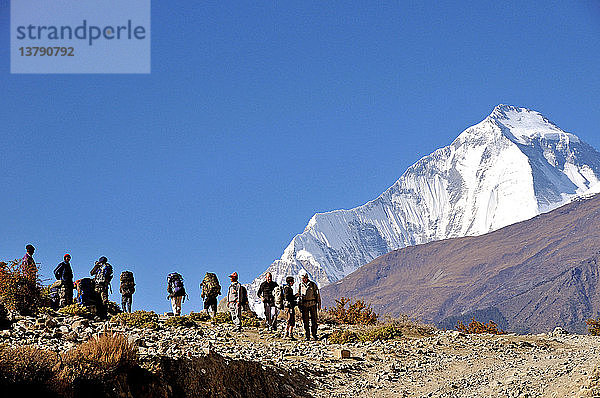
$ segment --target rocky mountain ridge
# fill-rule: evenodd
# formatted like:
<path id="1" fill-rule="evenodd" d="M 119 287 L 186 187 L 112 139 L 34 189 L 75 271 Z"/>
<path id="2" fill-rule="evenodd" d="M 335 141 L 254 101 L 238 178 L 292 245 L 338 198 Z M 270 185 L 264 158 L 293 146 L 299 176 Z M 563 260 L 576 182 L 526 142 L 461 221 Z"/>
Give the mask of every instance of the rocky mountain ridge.
<path id="1" fill-rule="evenodd" d="M 500 104 L 481 122 L 465 130 L 448 146 L 437 150 L 418 161 L 403 174 L 398 181 L 376 199 L 356 208 L 315 214 L 301 234 L 296 235 L 280 257 L 249 285 L 249 295 L 254 304 L 258 303 L 255 293 L 267 272 L 271 272 L 277 282 L 281 282 L 288 275 L 296 275 L 303 269 L 322 287 L 339 280 L 379 256 L 399 248 L 455 237 L 480 235 L 532 217 L 555 208 L 584 193 L 600 191 L 600 154 L 573 134 L 563 131 L 537 111 Z M 255 310 L 260 313 L 261 305 L 254 305 Z"/>
<path id="2" fill-rule="evenodd" d="M 378 312 L 396 315 L 401 313 L 438 324 L 443 327 L 454 327 L 458 319 L 468 320 L 472 315 L 485 316 L 484 322 L 491 319 L 508 330 L 521 333 L 542 331 L 552 326 L 559 326 L 573 332 L 582 332 L 586 328 L 585 319 L 600 316 L 600 231 L 596 223 L 600 216 L 600 194 L 586 199 L 577 200 L 552 211 L 480 236 L 456 238 L 403 248 L 379 257 L 345 278 L 322 289 L 323 302 L 330 304 L 339 297 L 361 298 L 372 304 Z"/>

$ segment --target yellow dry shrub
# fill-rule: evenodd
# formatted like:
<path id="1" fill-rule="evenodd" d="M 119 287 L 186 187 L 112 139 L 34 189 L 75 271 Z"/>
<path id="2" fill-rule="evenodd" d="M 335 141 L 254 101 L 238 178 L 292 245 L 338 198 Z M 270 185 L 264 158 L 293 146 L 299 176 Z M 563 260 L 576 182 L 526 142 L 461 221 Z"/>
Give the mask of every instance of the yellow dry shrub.
<path id="1" fill-rule="evenodd" d="M 504 330 L 500 329 L 496 323 L 490 320 L 488 324 L 477 321 L 473 317 L 471 321 L 468 325 L 464 325 L 463 321 L 458 321 L 457 326 L 457 330 L 464 333 L 471 334 L 481 334 L 485 333 L 498 335 L 507 333 Z"/>
<path id="2" fill-rule="evenodd" d="M 373 325 L 377 323 L 378 317 L 369 304 L 367 304 L 362 300 L 357 300 L 353 302 L 350 298 L 342 297 L 338 300 L 335 300 L 336 305 L 321 312 L 320 317 L 322 322 L 329 323 L 355 325 Z M 345 307 L 347 303 L 349 307 Z"/>
<path id="3" fill-rule="evenodd" d="M 45 350 L 30 346 L 22 346 L 15 348 L 0 347 L 0 384 L 38 384 L 42 385 L 47 384 L 51 384 L 56 375 L 57 367 L 60 362 L 58 354 Z"/>
<path id="4" fill-rule="evenodd" d="M 596 336 L 600 335 L 600 318 L 596 319 L 590 319 L 586 320 L 586 324 L 588 325 L 588 331 L 590 335 Z"/>
<path id="5" fill-rule="evenodd" d="M 136 346 L 128 341 L 126 337 L 121 334 L 107 332 L 99 336 L 94 337 L 65 354 L 63 361 L 64 365 L 62 372 L 62 377 L 70 381 L 76 378 L 101 378 L 124 369 L 129 369 L 137 364 L 137 350 Z"/>
<path id="6" fill-rule="evenodd" d="M 0 262 L 0 300 L 8 310 L 16 311 L 24 315 L 31 315 L 35 314 L 42 303 L 42 289 L 41 284 L 37 276 L 38 274 L 37 266 L 24 266 L 18 258 L 8 263 L 4 262 Z"/>

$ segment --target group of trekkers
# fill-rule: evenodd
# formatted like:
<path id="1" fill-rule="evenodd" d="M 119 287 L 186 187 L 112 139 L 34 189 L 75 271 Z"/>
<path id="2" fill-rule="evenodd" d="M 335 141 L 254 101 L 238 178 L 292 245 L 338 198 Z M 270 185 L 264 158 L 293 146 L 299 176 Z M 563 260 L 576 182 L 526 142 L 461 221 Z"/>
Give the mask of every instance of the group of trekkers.
<path id="1" fill-rule="evenodd" d="M 285 284 L 280 286 L 274 281 L 271 273 L 267 272 L 256 294 L 262 300 L 267 329 L 273 331 L 277 331 L 277 323 L 280 311 L 284 311 L 286 322 L 285 337 L 295 341 L 294 330 L 296 318 L 296 307 L 300 308 L 306 340 L 317 339 L 317 314 L 321 307 L 321 299 L 318 287 L 314 281 L 310 281 L 307 272 L 300 273 L 300 285 L 296 293 L 294 289 L 295 280 L 293 276 L 286 277 Z M 245 286 L 239 283 L 237 271 L 229 275 L 231 283 L 226 294 L 226 303 L 234 325 L 238 331 L 242 331 L 242 311 L 250 309 L 247 290 Z M 221 288 L 216 274 L 207 272 L 200 285 L 202 298 L 204 302 L 204 309 L 211 317 L 215 317 L 217 312 L 217 298 L 221 293 Z M 182 276 L 177 272 L 167 275 L 167 298 L 171 300 L 172 309 L 175 316 L 180 316 L 182 303 L 187 296 L 184 285 Z"/>
<path id="2" fill-rule="evenodd" d="M 296 317 L 296 307 L 299 308 L 304 328 L 306 340 L 317 339 L 317 314 L 321 307 L 321 298 L 317 284 L 310 280 L 306 271 L 301 270 L 298 290 L 294 290 L 295 277 L 291 276 L 286 277 L 284 286 L 280 286 L 274 281 L 271 273 L 267 272 L 257 292 L 258 299 L 262 300 L 267 329 L 276 332 L 279 314 L 282 310 L 286 320 L 285 337 L 295 341 L 294 332 Z M 100 257 L 94 264 L 89 276 L 75 281 L 71 264 L 71 255 L 67 253 L 53 271 L 57 281 L 50 286 L 50 298 L 55 308 L 60 308 L 73 304 L 73 290 L 77 290 L 77 303 L 86 306 L 95 306 L 99 311 L 106 311 L 113 272 L 113 268 L 105 256 Z M 237 271 L 228 276 L 231 281 L 226 297 L 227 306 L 234 325 L 238 331 L 242 331 L 242 311 L 250 310 L 247 290 L 238 280 Z M 221 293 L 221 288 L 216 274 L 207 272 L 200 285 L 205 312 L 214 318 L 217 312 L 217 298 Z M 177 271 L 167 275 L 167 299 L 171 300 L 173 315 L 180 316 L 182 304 L 187 296 L 184 285 L 183 277 Z M 132 271 L 123 271 L 120 276 L 120 287 L 122 311 L 131 313 L 132 297 L 136 289 Z M 27 252 L 21 261 L 25 270 L 36 266 L 33 257 L 35 248 L 30 244 L 25 247 Z"/>
<path id="3" fill-rule="evenodd" d="M 300 283 L 297 292 L 294 292 L 294 286 L 295 280 L 293 276 L 286 277 L 284 286 L 280 286 L 274 281 L 270 272 L 265 273 L 265 280 L 260 285 L 257 295 L 262 301 L 266 320 L 267 329 L 277 331 L 277 323 L 280 311 L 284 311 L 286 322 L 285 337 L 295 340 L 293 329 L 294 329 L 296 317 L 296 306 L 300 309 L 306 340 L 314 339 L 317 340 L 317 318 L 318 312 L 321 308 L 321 299 L 318 287 L 314 281 L 310 281 L 307 273 L 303 270 L 300 274 Z M 237 274 L 235 273 L 230 276 L 234 287 L 234 278 L 237 283 Z M 232 303 L 230 296 L 232 292 L 231 286 L 228 295 L 228 303 Z M 240 329 L 242 324 L 238 322 L 236 325 Z M 232 305 L 229 304 L 230 312 L 232 312 Z"/>
<path id="4" fill-rule="evenodd" d="M 49 288 L 50 305 L 56 309 L 65 307 L 74 303 L 73 290 L 77 290 L 76 302 L 82 305 L 95 307 L 99 313 L 105 312 L 109 301 L 109 289 L 112 293 L 111 283 L 113 276 L 113 268 L 104 255 L 95 262 L 90 272 L 90 277 L 85 277 L 74 281 L 74 276 L 71 264 L 71 255 L 67 252 L 63 257 L 63 261 L 58 264 L 54 270 L 55 281 Z M 132 297 L 135 291 L 135 283 L 132 271 L 123 271 L 120 276 L 120 291 L 122 298 L 122 311 L 131 313 Z M 22 260 L 22 265 L 25 270 L 36 265 L 33 256 L 35 249 L 34 245 L 28 244 L 26 248 L 26 253 Z"/>

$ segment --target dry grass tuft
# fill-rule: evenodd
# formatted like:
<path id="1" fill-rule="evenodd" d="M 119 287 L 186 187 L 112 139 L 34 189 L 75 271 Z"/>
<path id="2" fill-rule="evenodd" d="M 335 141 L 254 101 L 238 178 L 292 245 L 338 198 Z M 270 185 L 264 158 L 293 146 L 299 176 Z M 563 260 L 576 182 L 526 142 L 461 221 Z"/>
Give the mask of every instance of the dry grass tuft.
<path id="1" fill-rule="evenodd" d="M 56 353 L 29 346 L 24 346 L 16 348 L 8 348 L 4 347 L 0 348 L 0 385 L 13 384 L 37 384 L 41 385 L 48 384 L 51 380 L 55 378 L 57 369 L 60 362 L 60 357 Z"/>
<path id="2" fill-rule="evenodd" d="M 97 337 L 96 336 L 67 353 L 64 358 L 64 367 L 62 373 L 62 377 L 70 381 L 79 377 L 83 377 L 92 379 L 105 377 L 125 369 L 133 368 L 137 363 L 137 348 L 131 343 L 123 335 L 111 332 L 107 332 Z"/>

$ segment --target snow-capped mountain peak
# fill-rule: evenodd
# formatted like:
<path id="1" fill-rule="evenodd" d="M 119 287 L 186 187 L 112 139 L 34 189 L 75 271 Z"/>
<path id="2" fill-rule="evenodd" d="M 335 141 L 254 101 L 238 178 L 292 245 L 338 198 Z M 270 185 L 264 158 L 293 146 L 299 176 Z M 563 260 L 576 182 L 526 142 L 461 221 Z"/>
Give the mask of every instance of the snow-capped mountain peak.
<path id="1" fill-rule="evenodd" d="M 389 188 L 374 200 L 350 210 L 338 210 L 315 214 L 302 233 L 295 236 L 279 260 L 274 261 L 263 274 L 253 281 L 248 290 L 251 301 L 256 299 L 255 293 L 268 270 L 278 283 L 304 269 L 321 286 L 337 281 L 380 255 L 403 247 L 447 238 L 483 234 L 553 209 L 590 189 L 600 190 L 600 154 L 576 136 L 562 130 L 538 112 L 508 105 L 498 105 L 489 116 L 479 123 L 466 129 L 448 146 L 437 150 L 417 161 Z M 261 306 L 255 301 L 254 309 L 261 314 Z"/>
<path id="2" fill-rule="evenodd" d="M 538 112 L 525 108 L 520 108 L 502 104 L 497 106 L 486 120 L 492 121 L 504 128 L 503 131 L 510 134 L 518 143 L 525 145 L 536 139 L 542 139 L 550 141 L 579 142 L 579 138 L 573 134 L 565 132 Z"/>

